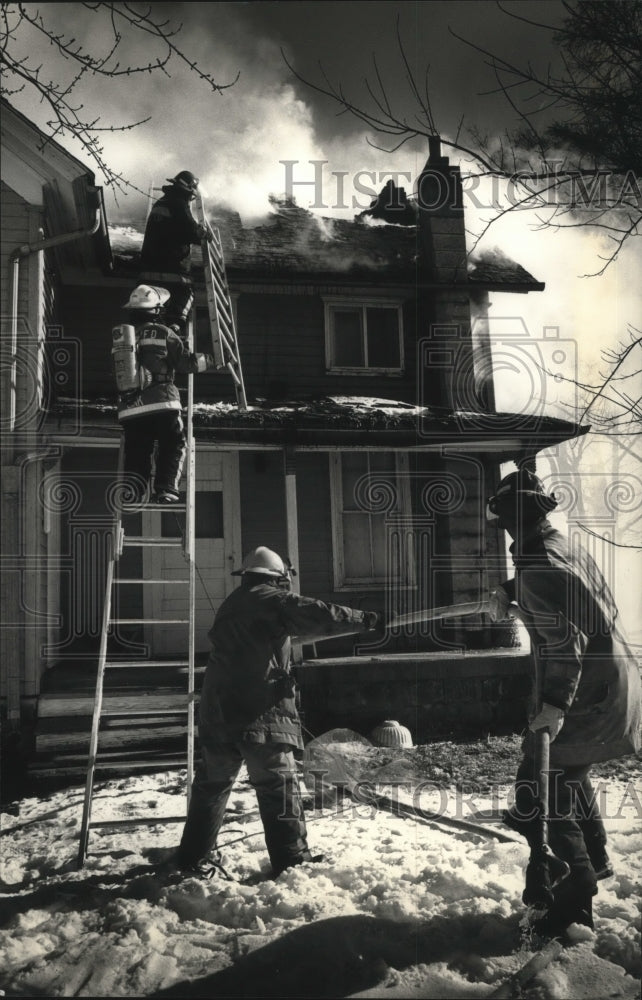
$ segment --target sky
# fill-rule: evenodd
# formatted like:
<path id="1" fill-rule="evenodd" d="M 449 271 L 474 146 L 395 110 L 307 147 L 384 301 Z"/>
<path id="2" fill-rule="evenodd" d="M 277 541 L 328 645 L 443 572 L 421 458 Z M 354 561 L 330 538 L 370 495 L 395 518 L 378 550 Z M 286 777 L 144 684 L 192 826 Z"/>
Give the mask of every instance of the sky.
<path id="1" fill-rule="evenodd" d="M 269 194 L 282 194 L 288 188 L 285 161 L 291 161 L 291 191 L 298 203 L 320 217 L 349 217 L 366 207 L 391 170 L 411 175 L 400 182 L 410 191 L 428 155 L 424 140 L 410 142 L 392 154 L 373 147 L 373 136 L 362 122 L 338 111 L 336 104 L 300 82 L 290 71 L 282 53 L 300 76 L 322 83 L 324 73 L 359 104 L 367 99 L 365 80 L 375 83 L 374 58 L 394 110 L 414 107 L 397 44 L 397 22 L 409 64 L 421 82 L 426 70 L 435 122 L 443 137 L 453 138 L 462 122 L 493 137 L 517 124 L 496 86 L 486 59 L 456 35 L 540 70 L 560 65 L 550 32 L 530 22 L 558 25 L 565 12 L 557 0 L 506 2 L 502 8 L 491 0 L 410 2 L 322 2 L 153 3 L 154 16 L 182 29 L 175 39 L 187 57 L 222 84 L 238 82 L 216 94 L 174 55 L 164 73 L 133 74 L 114 79 L 84 77 L 76 91 L 90 117 L 100 116 L 102 125 L 149 121 L 130 131 L 101 133 L 105 159 L 145 194 L 184 168 L 197 174 L 208 200 L 225 203 L 241 213 L 245 226 L 255 224 L 270 212 Z M 533 212 L 508 213 L 485 235 L 481 248 L 499 247 L 547 285 L 544 293 L 492 296 L 491 329 L 499 354 L 505 330 L 523 331 L 526 341 L 541 343 L 544 328 L 557 331 L 564 346 L 563 382 L 546 379 L 540 391 L 547 412 L 569 416 L 576 394 L 570 378 L 595 382 L 602 365 L 600 352 L 627 340 L 629 323 L 639 327 L 642 314 L 640 239 L 632 239 L 602 277 L 581 277 L 601 269 L 605 245 L 600 236 L 585 229 L 555 231 L 541 227 Z M 76 3 L 24 5 L 66 38 L 75 37 L 90 52 L 107 51 L 112 35 L 104 9 L 96 13 Z M 14 45 L 32 64 L 43 63 L 42 78 L 69 79 L 70 63 L 63 64 L 42 34 L 32 29 L 22 30 Z M 149 198 L 136 192 L 117 196 L 106 190 L 109 223 L 143 225 Z M 532 404 L 531 382 L 497 370 L 496 387 L 498 408 L 520 412 Z M 121 65 L 147 63 L 163 51 L 146 34 L 128 32 L 120 46 Z M 623 455 L 608 453 L 596 438 L 581 454 L 582 468 L 589 475 L 608 466 L 617 473 Z M 464 198 L 468 230 L 478 234 L 493 213 L 478 204 L 482 188 Z M 42 126 L 47 121 L 46 109 L 25 90 L 11 98 L 18 108 Z M 86 163 L 88 155 L 63 137 L 59 140 Z M 635 471 L 642 495 L 642 473 Z M 320 176 L 321 186 L 308 183 Z"/>
<path id="2" fill-rule="evenodd" d="M 396 39 L 397 21 L 407 57 L 420 81 L 426 69 L 436 125 L 445 137 L 454 138 L 461 121 L 493 136 L 517 124 L 504 99 L 493 93 L 494 79 L 484 57 L 455 36 L 461 36 L 542 70 L 559 64 L 551 33 L 523 19 L 558 25 L 564 12 L 558 0 L 507 2 L 504 7 L 520 16 L 512 17 L 490 0 L 451 2 L 321 2 L 202 3 L 153 3 L 154 15 L 182 28 L 176 39 L 185 54 L 222 84 L 238 81 L 221 93 L 214 93 L 174 56 L 168 66 L 169 77 L 159 73 L 125 76 L 115 80 L 85 77 L 77 92 L 90 116 L 101 115 L 101 125 L 128 123 L 150 117 L 148 122 L 131 131 L 100 134 L 106 160 L 145 193 L 182 169 L 191 169 L 201 180 L 205 195 L 240 211 L 246 225 L 254 224 L 270 211 L 268 195 L 286 192 L 288 168 L 296 200 L 319 216 L 348 217 L 366 207 L 391 170 L 410 175 L 399 182 L 410 190 L 428 156 L 424 140 L 414 141 L 391 154 L 372 147 L 369 129 L 349 114 L 338 115 L 336 104 L 295 79 L 281 53 L 301 76 L 322 83 L 324 73 L 360 103 L 367 99 L 364 80 L 374 83 L 374 57 L 393 108 L 414 108 Z M 490 229 L 481 246 L 498 245 L 548 285 L 544 295 L 495 296 L 492 316 L 523 316 L 532 335 L 540 336 L 543 326 L 558 326 L 563 337 L 577 340 L 583 373 L 594 370 L 603 346 L 625 338 L 627 326 L 642 313 L 639 285 L 640 252 L 631 243 L 602 278 L 579 278 L 601 268 L 602 240 L 584 230 L 540 231 L 534 212 L 511 213 Z M 45 5 L 41 12 L 46 25 L 79 40 L 89 52 L 106 51 L 112 37 L 106 14 L 67 3 Z M 18 40 L 31 63 L 43 61 L 43 78 L 69 79 L 70 63 L 63 64 L 42 34 L 27 28 Z M 109 221 L 113 224 L 142 223 L 148 199 L 134 192 L 114 198 L 107 190 Z M 141 64 L 156 57 L 162 50 L 144 34 L 129 31 L 117 58 Z M 494 212 L 478 205 L 488 192 L 480 189 L 466 196 L 467 228 L 477 234 Z M 12 98 L 19 108 L 42 125 L 47 118 L 46 109 L 25 91 Z M 86 161 L 86 154 L 62 136 L 61 141 Z M 507 394 L 506 407 L 518 402 Z"/>

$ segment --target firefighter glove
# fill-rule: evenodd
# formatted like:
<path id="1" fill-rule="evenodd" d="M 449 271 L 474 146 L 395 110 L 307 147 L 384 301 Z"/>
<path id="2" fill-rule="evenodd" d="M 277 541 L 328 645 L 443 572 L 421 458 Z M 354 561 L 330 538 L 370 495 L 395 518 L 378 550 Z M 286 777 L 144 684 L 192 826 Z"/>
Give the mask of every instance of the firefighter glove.
<path id="1" fill-rule="evenodd" d="M 540 711 L 536 717 L 529 723 L 529 729 L 533 732 L 543 729 L 549 729 L 550 739 L 552 743 L 559 733 L 564 723 L 564 712 L 557 707 L 544 702 Z"/>

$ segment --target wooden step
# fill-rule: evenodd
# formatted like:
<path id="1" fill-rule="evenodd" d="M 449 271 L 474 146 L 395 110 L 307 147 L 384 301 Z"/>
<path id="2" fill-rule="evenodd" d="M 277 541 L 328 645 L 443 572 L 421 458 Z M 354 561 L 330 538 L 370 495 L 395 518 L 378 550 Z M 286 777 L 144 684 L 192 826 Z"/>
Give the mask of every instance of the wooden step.
<path id="1" fill-rule="evenodd" d="M 101 727 L 98 740 L 98 753 L 101 758 L 105 749 L 126 749 L 128 754 L 135 755 L 138 750 L 150 745 L 156 746 L 164 740 L 178 738 L 187 738 L 187 724 L 173 722 L 139 726 L 128 720 L 129 724 L 126 729 L 122 727 Z M 36 732 L 36 753 L 56 753 L 67 758 L 66 750 L 78 754 L 85 750 L 85 762 L 90 740 L 91 730 L 82 731 Z"/>
<path id="2" fill-rule="evenodd" d="M 186 752 L 175 751 L 162 753 L 155 750 L 152 756 L 141 758 L 130 755 L 115 757 L 109 754 L 103 754 L 99 760 L 96 769 L 102 779 L 108 778 L 111 774 L 128 776 L 153 771 L 180 770 L 185 769 L 187 761 Z M 37 757 L 30 762 L 28 769 L 30 777 L 44 780 L 54 778 L 76 779 L 83 784 L 87 771 L 87 754 L 81 755 Z"/>
<path id="3" fill-rule="evenodd" d="M 103 697 L 103 706 L 105 711 L 126 712 L 133 709 L 149 712 L 150 715 L 166 710 L 179 710 L 180 699 L 186 699 L 186 691 L 114 691 L 105 690 Z M 92 715 L 94 704 L 94 690 L 85 692 L 41 695 L 38 702 L 38 718 L 55 717 Z M 198 702 L 198 694 L 195 700 Z"/>

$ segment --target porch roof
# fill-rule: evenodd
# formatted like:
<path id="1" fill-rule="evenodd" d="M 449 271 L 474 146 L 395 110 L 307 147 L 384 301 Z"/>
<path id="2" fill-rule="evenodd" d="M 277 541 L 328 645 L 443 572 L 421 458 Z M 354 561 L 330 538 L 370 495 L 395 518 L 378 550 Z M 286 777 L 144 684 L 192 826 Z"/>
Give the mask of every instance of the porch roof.
<path id="1" fill-rule="evenodd" d="M 545 448 L 587 433 L 590 427 L 539 413 L 487 413 L 467 411 L 451 411 L 392 400 L 364 397 L 328 396 L 320 398 L 286 401 L 275 404 L 258 400 L 242 412 L 235 403 L 196 403 L 192 415 L 196 440 L 215 443 L 225 449 L 293 448 L 303 450 L 365 449 L 439 451 L 445 447 L 490 454 L 503 461 L 534 454 Z M 49 411 L 49 433 L 63 436 L 70 422 L 81 416 L 84 437 L 116 436 L 119 432 L 115 406 L 108 400 L 74 400 L 61 398 Z"/>

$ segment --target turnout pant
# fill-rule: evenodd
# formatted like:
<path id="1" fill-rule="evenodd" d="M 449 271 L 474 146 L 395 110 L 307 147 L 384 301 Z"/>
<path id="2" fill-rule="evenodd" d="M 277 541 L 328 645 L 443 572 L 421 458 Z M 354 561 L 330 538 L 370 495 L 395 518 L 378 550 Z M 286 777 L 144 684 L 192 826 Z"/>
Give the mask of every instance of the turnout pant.
<path id="1" fill-rule="evenodd" d="M 598 860 L 606 845 L 606 832 L 599 810 L 595 793 L 589 777 L 590 765 L 564 767 L 552 765 L 549 774 L 549 809 L 548 838 L 551 849 L 556 856 L 569 864 L 572 876 L 586 884 L 596 886 L 595 872 L 592 862 Z M 515 788 L 515 802 L 510 811 L 510 825 L 519 830 L 531 845 L 535 842 L 537 826 L 538 801 L 537 778 L 533 759 L 528 754 L 522 761 L 517 772 Z"/>
<path id="2" fill-rule="evenodd" d="M 234 743 L 223 743 L 214 747 L 202 747 L 202 759 L 197 767 L 191 793 L 189 809 L 179 849 L 180 864 L 199 863 L 216 845 L 230 793 L 244 760 L 247 767 L 250 782 L 256 793 L 269 857 L 275 874 L 310 858 L 303 809 L 292 750 L 288 744 L 241 741 Z"/>
<path id="3" fill-rule="evenodd" d="M 154 488 L 157 493 L 163 491 L 178 497 L 178 485 L 180 480 L 186 447 L 184 427 L 181 413 L 176 410 L 160 410 L 144 415 L 131 417 L 122 422 L 124 437 L 124 476 L 129 479 L 137 500 L 143 497 L 151 477 L 154 448 L 157 442 L 156 463 L 154 481 Z"/>

